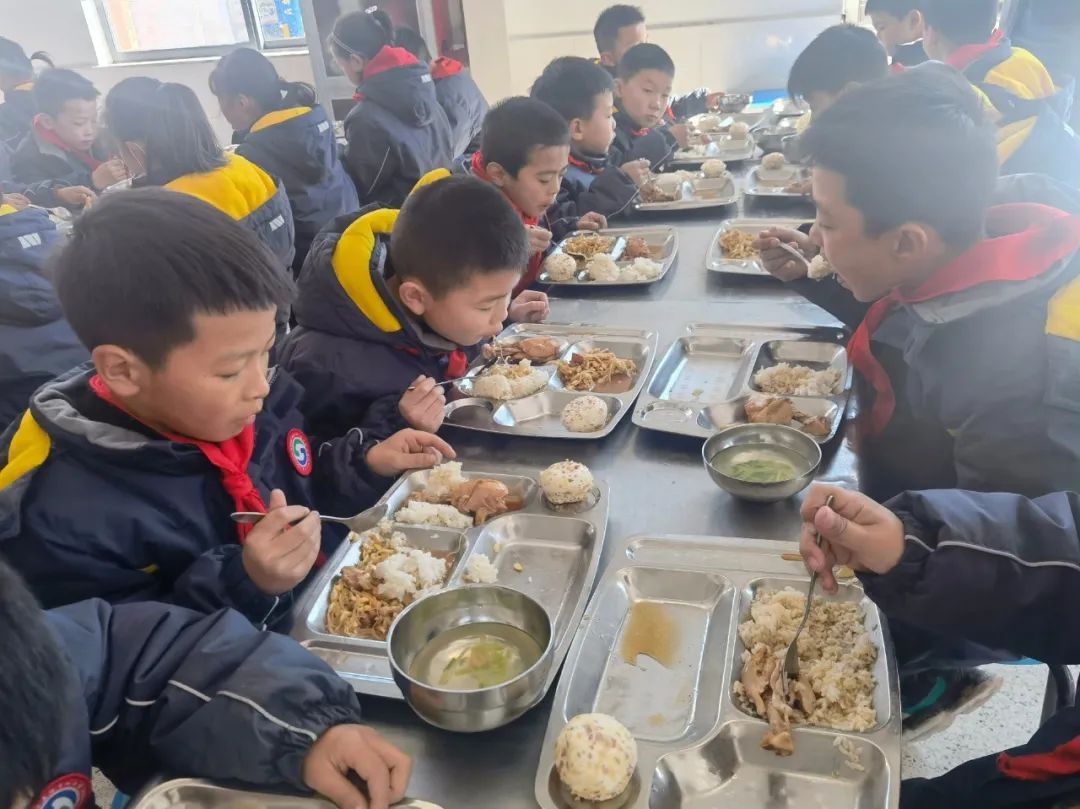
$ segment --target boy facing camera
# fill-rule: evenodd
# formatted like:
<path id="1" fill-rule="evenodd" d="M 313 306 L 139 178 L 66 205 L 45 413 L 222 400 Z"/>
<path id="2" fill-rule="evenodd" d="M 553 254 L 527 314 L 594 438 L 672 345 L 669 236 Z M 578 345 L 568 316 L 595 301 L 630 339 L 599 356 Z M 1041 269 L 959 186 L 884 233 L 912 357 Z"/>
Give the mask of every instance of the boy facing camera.
<path id="1" fill-rule="evenodd" d="M 225 610 L 206 616 L 160 602 L 112 606 L 94 599 L 43 613 L 17 575 L 0 561 L 0 677 L 6 686 L 0 691 L 4 730 L 0 743 L 0 808 L 61 807 L 84 809 L 94 806 L 90 766 L 99 767 L 125 794 L 133 794 L 161 772 L 239 782 L 253 788 L 315 790 L 344 808 L 385 809 L 404 795 L 412 768 L 409 758 L 360 722 L 361 711 L 351 687 L 324 663 L 287 637 L 259 631 L 237 613 Z M 364 780 L 370 804 L 349 779 L 354 774 Z"/>
<path id="2" fill-rule="evenodd" d="M 497 189 L 472 177 L 451 177 L 439 170 L 425 177 L 400 210 L 379 209 L 339 218 L 317 237 L 301 277 L 299 295 L 293 310 L 298 326 L 287 337 L 282 355 L 283 366 L 314 394 L 301 405 L 316 435 L 331 435 L 358 422 L 373 435 L 389 434 L 407 424 L 433 433 L 442 425 L 446 394 L 436 383 L 463 377 L 483 342 L 501 332 L 505 319 L 527 320 L 546 313 L 546 299 L 534 301 L 531 292 L 511 302 L 529 256 L 526 235 L 518 213 Z"/>
<path id="3" fill-rule="evenodd" d="M 606 218 L 595 211 L 578 214 L 576 207 L 564 207 L 556 204 L 569 163 L 571 137 L 566 120 L 549 105 L 535 98 L 511 97 L 493 107 L 485 119 L 479 152 L 474 153 L 463 168 L 476 177 L 497 187 L 511 204 L 526 227 L 530 252 L 527 268 L 514 293 L 524 293 L 537 280 L 544 256 L 569 232 L 579 229 L 597 230 L 607 226 Z"/>
<path id="4" fill-rule="evenodd" d="M 955 488 L 1040 495 L 1080 478 L 1080 407 L 1075 392 L 1080 384 L 1080 255 L 1080 218 L 1047 205 L 1021 202 L 995 205 L 997 169 L 993 129 L 983 124 L 981 103 L 961 77 L 945 67 L 928 65 L 849 90 L 812 123 L 799 144 L 812 163 L 817 220 L 809 238 L 793 232 L 781 235 L 811 256 L 820 248 L 841 282 L 823 281 L 806 294 L 856 330 L 848 351 L 870 405 L 860 426 L 865 488 L 879 500 L 906 489 Z M 763 258 L 768 264 L 776 259 L 766 237 Z"/>
<path id="5" fill-rule="evenodd" d="M 0 471 L 0 554 L 21 573 L 46 608 L 97 596 L 113 603 L 163 599 L 204 612 L 232 606 L 258 625 L 275 623 L 289 612 L 292 591 L 342 538 L 339 532 L 321 531 L 315 507 L 337 515 L 353 514 L 372 504 L 395 477 L 407 469 L 433 466 L 450 448 L 435 436 L 407 431 L 378 443 L 358 430 L 314 446 L 296 407 L 304 391 L 286 374 L 268 369 L 277 313 L 294 295 L 293 282 L 255 236 L 225 214 L 192 197 L 163 190 L 137 190 L 106 199 L 81 218 L 54 268 L 58 296 L 71 327 L 91 353 L 92 366 L 77 368 L 37 391 L 26 414 L 0 439 L 0 454 L 8 461 Z M 233 511 L 268 512 L 256 526 L 236 526 L 229 517 Z"/>
<path id="6" fill-rule="evenodd" d="M 98 92 L 91 82 L 74 71 L 63 69 L 48 69 L 36 79 L 33 92 L 38 111 L 30 132 L 16 149 L 11 160 L 16 183 L 29 187 L 39 186 L 32 201 L 45 206 L 70 203 L 71 191 L 59 197 L 48 189 L 71 187 L 101 191 L 128 176 L 122 161 L 117 159 L 101 160 L 94 148 L 98 132 L 97 111 Z"/>
<path id="7" fill-rule="evenodd" d="M 637 160 L 647 160 L 654 171 L 661 171 L 678 147 L 687 145 L 685 129 L 665 128 L 665 115 L 671 96 L 675 67 L 669 55 L 659 46 L 647 43 L 634 46 L 622 57 L 617 69 L 616 87 L 615 138 L 609 152 L 610 159 L 618 166 Z"/>

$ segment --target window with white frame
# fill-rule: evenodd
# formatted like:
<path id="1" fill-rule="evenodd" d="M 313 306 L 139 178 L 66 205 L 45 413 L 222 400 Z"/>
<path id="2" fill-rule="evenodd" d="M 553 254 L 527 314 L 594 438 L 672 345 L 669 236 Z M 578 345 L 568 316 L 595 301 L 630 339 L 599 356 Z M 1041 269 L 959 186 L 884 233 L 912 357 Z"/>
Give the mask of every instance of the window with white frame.
<path id="1" fill-rule="evenodd" d="M 218 55 L 239 45 L 267 49 L 303 46 L 306 42 L 299 0 L 94 0 L 93 7 L 113 60 L 117 62 Z"/>

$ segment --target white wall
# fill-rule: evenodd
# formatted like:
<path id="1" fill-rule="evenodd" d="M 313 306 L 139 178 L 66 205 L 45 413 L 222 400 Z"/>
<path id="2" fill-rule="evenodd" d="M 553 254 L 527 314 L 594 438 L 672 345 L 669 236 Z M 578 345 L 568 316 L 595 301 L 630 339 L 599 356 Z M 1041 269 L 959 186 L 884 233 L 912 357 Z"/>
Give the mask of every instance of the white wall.
<path id="1" fill-rule="evenodd" d="M 677 64 L 676 91 L 685 91 L 701 86 L 731 90 L 778 88 L 786 86 L 787 72 L 798 53 L 821 29 L 840 21 L 843 11 L 853 6 L 845 0 L 639 0 L 649 24 L 650 40 L 666 48 Z M 592 28 L 597 16 L 612 0 L 465 0 L 465 15 L 474 77 L 492 99 L 526 92 L 548 61 L 561 55 L 596 56 Z"/>
<path id="2" fill-rule="evenodd" d="M 99 66 L 86 18 L 79 0 L 0 0 L 0 4 L 7 6 L 2 13 L 2 35 L 20 43 L 28 53 L 45 49 L 59 66 L 75 68 L 88 77 L 104 95 L 118 82 L 130 76 L 145 75 L 164 81 L 183 83 L 191 87 L 200 98 L 220 138 L 227 143 L 232 131 L 220 114 L 215 98 L 208 90 L 208 79 L 217 59 L 200 59 Z M 312 71 L 306 52 L 293 52 L 287 55 L 271 55 L 279 74 L 288 80 L 312 82 Z"/>

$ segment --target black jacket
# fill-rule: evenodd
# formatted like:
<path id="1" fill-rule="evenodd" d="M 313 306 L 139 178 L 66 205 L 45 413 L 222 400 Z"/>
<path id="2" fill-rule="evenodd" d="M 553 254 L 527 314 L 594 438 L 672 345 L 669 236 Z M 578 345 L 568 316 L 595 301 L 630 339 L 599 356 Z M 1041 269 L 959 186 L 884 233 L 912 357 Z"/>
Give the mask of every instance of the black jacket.
<path id="1" fill-rule="evenodd" d="M 639 191 L 633 180 L 617 166 L 611 163 L 608 156 L 596 156 L 572 150 L 569 166 L 564 176 L 556 203 L 560 216 L 578 216 L 590 212 L 597 212 L 610 219 L 630 212 L 630 206 Z"/>
<path id="2" fill-rule="evenodd" d="M 441 57 L 432 63 L 431 70 L 437 97 L 447 117 L 452 133 L 452 154 L 454 158 L 478 151 L 483 122 L 489 107 L 483 93 L 469 74 L 464 71 L 461 63 L 446 57 Z"/>
<path id="3" fill-rule="evenodd" d="M 44 274 L 45 262 L 61 240 L 53 222 L 44 211 L 29 208 L 19 212 L 0 207 L 0 432 L 26 410 L 32 393 L 51 379 L 88 359 L 88 353 L 65 319 L 52 285 Z"/>
<path id="4" fill-rule="evenodd" d="M 378 203 L 398 208 L 419 179 L 430 170 L 448 166 L 454 156 L 450 124 L 438 100 L 430 71 L 404 49 L 387 47 L 368 63 L 367 75 L 358 90 L 358 102 L 345 119 L 346 150 L 345 163 L 356 185 L 361 203 Z"/>
<path id="5" fill-rule="evenodd" d="M 92 169 L 75 155 L 43 140 L 31 131 L 18 146 L 11 158 L 12 171 L 16 184 L 21 187 L 33 203 L 45 207 L 59 207 L 60 203 L 53 192 L 56 187 L 81 186 L 93 189 Z"/>
<path id="6" fill-rule="evenodd" d="M 404 310 L 389 291 L 386 281 L 394 274 L 389 262 L 389 238 L 399 211 L 380 209 L 339 218 L 317 236 L 299 281 L 299 294 L 293 310 L 297 325 L 286 338 L 281 357 L 282 365 L 309 391 L 300 406 L 315 436 L 331 435 L 358 425 L 371 437 L 384 438 L 407 426 L 398 410 L 398 402 L 409 385 L 422 374 L 444 381 L 452 352 L 463 351 L 467 362 L 476 356 L 476 348 L 460 349 L 427 329 Z"/>
<path id="7" fill-rule="evenodd" d="M 32 86 L 21 89 L 17 88 L 4 93 L 4 101 L 0 106 L 0 141 L 10 149 L 15 150 L 31 131 L 32 123 L 36 113 L 36 107 Z"/>
<path id="8" fill-rule="evenodd" d="M 637 159 L 648 159 L 654 172 L 663 171 L 671 159 L 678 146 L 673 136 L 663 127 L 643 130 L 622 110 L 617 108 L 615 114 L 615 138 L 608 152 L 608 160 L 612 165 L 620 166 Z"/>
<path id="9" fill-rule="evenodd" d="M 314 237 L 323 226 L 336 217 L 358 209 L 359 203 L 355 187 L 340 161 L 333 127 L 322 107 L 299 107 L 276 111 L 263 116 L 248 132 L 239 134 L 237 152 L 283 183 L 290 203 L 295 230 L 295 255 L 292 265 L 294 274 L 298 275 Z"/>

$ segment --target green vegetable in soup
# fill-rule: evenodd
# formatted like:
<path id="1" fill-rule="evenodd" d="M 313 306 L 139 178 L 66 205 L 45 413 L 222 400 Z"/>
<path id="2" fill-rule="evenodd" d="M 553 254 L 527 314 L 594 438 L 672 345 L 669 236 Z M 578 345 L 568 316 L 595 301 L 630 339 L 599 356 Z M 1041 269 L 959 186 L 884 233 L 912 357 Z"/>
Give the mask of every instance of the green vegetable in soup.
<path id="1" fill-rule="evenodd" d="M 770 459 L 758 458 L 731 463 L 726 474 L 741 481 L 751 483 L 778 483 L 793 480 L 798 474 L 794 466 L 786 461 L 778 459 Z"/>

